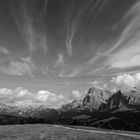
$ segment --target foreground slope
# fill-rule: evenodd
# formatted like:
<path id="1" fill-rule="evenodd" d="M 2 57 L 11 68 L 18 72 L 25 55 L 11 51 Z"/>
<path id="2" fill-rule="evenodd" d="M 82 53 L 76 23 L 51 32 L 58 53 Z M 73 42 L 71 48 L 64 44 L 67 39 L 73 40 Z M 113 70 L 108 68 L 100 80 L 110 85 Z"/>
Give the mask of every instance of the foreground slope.
<path id="1" fill-rule="evenodd" d="M 101 130 L 101 131 L 96 129 L 86 128 L 71 128 L 67 126 L 65 127 L 66 126 L 47 125 L 43 125 L 37 124 L 35 125 L 20 125 L 2 126 L 0 128 L 0 140 L 40 140 L 113 140 L 111 139 L 116 140 L 139 140 L 140 138 L 139 134 L 135 133 L 123 132 L 113 132 Z"/>

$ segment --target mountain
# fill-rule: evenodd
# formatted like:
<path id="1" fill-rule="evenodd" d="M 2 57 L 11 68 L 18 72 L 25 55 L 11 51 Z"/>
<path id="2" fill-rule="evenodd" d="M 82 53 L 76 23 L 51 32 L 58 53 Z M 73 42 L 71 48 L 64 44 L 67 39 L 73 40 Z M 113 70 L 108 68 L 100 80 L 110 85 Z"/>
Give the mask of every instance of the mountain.
<path id="1" fill-rule="evenodd" d="M 71 111 L 69 110 L 73 111 L 74 111 L 74 110 L 79 112 L 80 111 L 90 111 L 88 112 L 98 111 L 101 107 L 102 104 L 106 104 L 107 102 L 107 100 L 112 94 L 113 93 L 108 90 L 104 90 L 100 88 L 93 87 L 91 88 L 90 88 L 85 96 L 82 100 L 74 100 L 71 102 L 62 106 L 61 109 L 58 109 L 63 112 Z"/>
<path id="2" fill-rule="evenodd" d="M 12 106 L 8 106 L 4 104 L 0 104 L 0 124 L 15 124 L 32 123 L 54 123 L 54 122 L 56 119 L 58 115 L 58 111 L 57 110 L 52 108 L 48 108 L 44 106 L 34 107 L 31 106 L 27 107 L 23 108 L 25 107 L 20 108 Z"/>
<path id="3" fill-rule="evenodd" d="M 66 112 L 71 110 L 75 110 L 76 111 L 77 109 L 77 112 L 79 108 L 80 109 L 82 104 L 82 100 L 73 100 L 73 101 L 67 104 L 63 105 L 62 106 L 60 109 L 57 109 L 61 112 Z"/>
<path id="4" fill-rule="evenodd" d="M 131 106 L 129 105 L 133 106 L 140 105 L 140 97 L 136 96 L 134 90 L 130 90 L 127 94 L 125 93 L 124 95 L 120 90 L 118 91 L 111 96 L 107 101 L 107 105 L 106 105 L 108 109 L 113 109 L 111 108 L 120 107 L 118 108 L 125 106 Z M 139 93 L 140 95 L 140 90 Z"/>
<path id="5" fill-rule="evenodd" d="M 0 104 L 0 124 L 12 124 L 35 123 L 49 123 L 75 125 L 83 125 L 101 128 L 112 129 L 125 130 L 140 131 L 140 120 L 139 122 L 140 114 L 140 90 L 136 88 L 132 88 L 128 90 L 125 91 L 119 90 L 115 92 L 110 92 L 109 90 L 105 90 L 100 88 L 93 87 L 88 90 L 88 91 L 84 98 L 80 100 L 74 100 L 67 104 L 63 105 L 62 106 L 62 107 L 58 109 L 48 108 L 46 106 L 34 107 L 19 108 L 17 107 L 7 106 L 3 104 Z"/>
<path id="6" fill-rule="evenodd" d="M 27 119 L 27 117 L 38 118 L 42 118 L 48 120 L 46 119 L 50 120 L 55 117 L 56 117 L 58 113 L 56 109 L 44 107 L 45 106 L 38 106 L 40 107 L 32 108 L 34 107 L 26 108 L 22 109 L 22 107 L 19 111 L 19 113 L 22 117 L 26 117 Z"/>
<path id="7" fill-rule="evenodd" d="M 60 110 L 63 112 L 66 112 L 72 110 L 85 110 L 91 112 L 97 112 L 101 111 L 110 110 L 115 108 L 119 108 L 127 106 L 127 107 L 134 106 L 139 106 L 140 104 L 140 90 L 136 89 L 137 88 L 132 88 L 132 89 L 126 92 L 121 92 L 123 91 L 119 90 L 115 92 L 114 93 L 108 90 L 106 90 L 99 88 L 93 87 L 89 89 L 87 93 L 83 99 L 84 100 L 74 100 L 70 103 L 63 105 Z"/>
<path id="8" fill-rule="evenodd" d="M 133 88 L 128 91 L 123 92 L 119 89 L 118 91 L 113 93 L 108 90 L 104 90 L 99 88 L 91 87 L 85 96 L 82 101 L 79 101 L 75 100 L 68 104 L 67 104 L 60 109 L 60 112 L 59 119 L 56 121 L 62 124 L 79 125 L 83 125 L 96 127 L 110 129 L 127 130 L 140 131 L 140 124 L 139 120 L 140 116 L 140 90 Z"/>
<path id="9" fill-rule="evenodd" d="M 107 102 L 107 100 L 112 94 L 113 93 L 108 90 L 104 90 L 100 88 L 97 88 L 93 87 L 91 88 L 90 88 L 83 100 L 82 107 L 83 107 L 88 110 L 91 111 L 98 110 L 101 106 L 102 104 L 106 104 Z"/>

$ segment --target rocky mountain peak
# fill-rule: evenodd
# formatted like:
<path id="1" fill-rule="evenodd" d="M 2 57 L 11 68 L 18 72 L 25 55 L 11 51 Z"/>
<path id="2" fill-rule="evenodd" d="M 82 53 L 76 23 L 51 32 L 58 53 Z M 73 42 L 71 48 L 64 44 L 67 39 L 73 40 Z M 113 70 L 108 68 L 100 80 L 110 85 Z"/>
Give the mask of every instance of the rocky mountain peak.
<path id="1" fill-rule="evenodd" d="M 90 88 L 83 100 L 83 106 L 91 111 L 94 110 L 100 109 L 99 108 L 102 103 L 106 103 L 106 101 L 112 94 L 109 90 L 105 90 L 100 88 L 99 88 L 94 87 Z"/>
<path id="2" fill-rule="evenodd" d="M 130 90 L 130 91 L 126 93 L 122 93 L 122 92 L 123 91 L 119 90 L 110 97 L 107 101 L 107 107 L 110 109 L 116 107 L 126 106 L 131 105 L 136 105 L 140 103 L 140 99 L 137 95 L 138 90 L 135 90 L 134 89 Z M 140 95 L 140 92 L 139 93 Z"/>

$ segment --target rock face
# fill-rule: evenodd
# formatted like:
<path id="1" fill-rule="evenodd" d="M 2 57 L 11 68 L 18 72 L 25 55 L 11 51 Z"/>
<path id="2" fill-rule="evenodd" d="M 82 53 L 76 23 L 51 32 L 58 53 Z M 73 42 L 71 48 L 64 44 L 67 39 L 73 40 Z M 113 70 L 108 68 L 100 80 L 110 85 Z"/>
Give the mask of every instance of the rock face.
<path id="1" fill-rule="evenodd" d="M 122 93 L 121 89 L 114 93 L 110 92 L 112 91 L 106 90 L 99 88 L 91 87 L 93 88 L 90 88 L 86 95 L 83 99 L 84 100 L 77 101 L 79 100 L 75 100 L 68 104 L 62 106 L 61 111 L 62 109 L 64 113 L 65 112 L 72 110 L 74 111 L 82 110 L 80 111 L 85 110 L 91 112 L 98 111 L 102 111 L 109 110 L 115 108 L 119 108 L 129 106 L 135 106 L 140 104 L 140 90 L 134 88 L 129 91 Z"/>
<path id="2" fill-rule="evenodd" d="M 139 104 L 139 100 L 138 97 L 133 96 L 135 95 L 124 95 L 120 90 L 118 91 L 111 96 L 107 101 L 107 108 L 110 109 L 114 108 L 115 107 L 121 107 L 130 105 L 134 105 Z"/>
<path id="3" fill-rule="evenodd" d="M 112 92 L 111 92 L 108 90 L 104 90 L 100 88 L 93 87 L 89 89 L 85 97 L 81 100 L 80 101 L 76 100 L 75 100 L 68 104 L 62 106 L 61 111 L 62 109 L 64 113 L 65 112 L 71 110 L 80 110 L 83 111 L 81 110 L 91 111 L 89 112 L 97 111 L 103 108 L 101 107 L 107 104 L 107 100 L 112 96 Z"/>
<path id="4" fill-rule="evenodd" d="M 60 122 L 60 124 L 81 125 L 91 126 L 101 128 L 111 129 L 124 130 L 140 131 L 140 120 L 139 122 L 140 114 L 140 90 L 133 88 L 126 92 L 122 92 L 121 90 L 116 91 L 118 92 L 113 93 L 107 90 L 100 89 L 98 88 L 94 87 L 90 88 L 86 95 L 81 102 L 76 101 L 76 100 L 70 103 L 65 105 L 63 112 L 60 112 L 60 114 L 58 122 Z"/>
<path id="5" fill-rule="evenodd" d="M 59 110 L 60 112 L 64 112 L 76 109 L 81 108 L 82 102 L 82 100 L 73 100 L 73 101 L 67 104 L 63 105 L 62 106 Z"/>
<path id="6" fill-rule="evenodd" d="M 91 111 L 98 110 L 102 104 L 106 104 L 107 103 L 107 99 L 113 94 L 108 90 L 104 90 L 99 88 L 91 87 L 93 88 L 90 88 L 86 96 L 84 97 L 82 106 L 86 109 L 90 110 Z"/>

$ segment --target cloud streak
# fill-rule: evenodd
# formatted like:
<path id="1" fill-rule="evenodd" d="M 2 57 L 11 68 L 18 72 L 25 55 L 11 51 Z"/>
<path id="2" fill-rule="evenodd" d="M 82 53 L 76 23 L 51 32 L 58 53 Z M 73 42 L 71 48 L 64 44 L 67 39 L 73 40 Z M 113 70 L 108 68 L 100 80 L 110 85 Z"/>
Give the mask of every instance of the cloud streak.
<path id="1" fill-rule="evenodd" d="M 87 2 L 88 3 L 81 4 L 80 8 L 76 11 L 72 10 L 74 11 L 68 11 L 67 17 L 66 20 L 66 39 L 65 41 L 68 55 L 71 57 L 73 54 L 73 45 L 72 43 L 74 38 L 77 31 L 78 26 L 80 22 L 81 16 L 84 11 L 89 3 Z M 74 6 L 73 3 L 72 5 L 70 5 L 73 10 Z M 76 13 L 73 13 L 74 12 Z"/>
<path id="2" fill-rule="evenodd" d="M 14 60 L 10 61 L 10 62 L 8 66 L 5 66 L 1 67 L 1 71 L 9 75 L 22 76 L 27 74 L 28 75 L 33 76 L 33 71 L 35 70 L 35 66 L 31 59 L 32 58 L 27 57 L 25 58 L 21 58 L 21 60 L 19 61 L 12 61 Z"/>
<path id="3" fill-rule="evenodd" d="M 36 29 L 35 29 L 33 24 L 31 22 L 30 16 L 29 18 L 27 14 L 25 17 L 25 22 L 23 26 L 24 31 L 25 39 L 29 47 L 30 57 L 31 57 L 33 52 L 38 48 L 42 48 L 44 50 L 44 54 L 46 54 L 47 50 L 47 38 L 45 33 L 41 33 L 40 31 L 36 31 Z"/>
<path id="4" fill-rule="evenodd" d="M 126 27 L 122 33 L 120 38 L 116 45 L 111 49 L 107 52 L 107 54 L 111 54 L 111 56 L 109 56 L 107 64 L 108 63 L 111 67 L 116 68 L 125 68 L 129 67 L 140 66 L 140 61 L 139 63 L 140 55 L 140 40 L 139 42 L 140 36 L 140 9 L 140 2 L 138 1 L 126 14 L 123 19 L 131 18 L 131 20 Z"/>
<path id="5" fill-rule="evenodd" d="M 69 56 L 72 56 L 73 53 L 72 48 L 72 42 L 77 28 L 78 24 L 78 22 L 76 18 L 75 20 L 73 20 L 70 26 L 71 27 L 67 27 L 66 39 L 65 43 L 66 41 L 67 52 Z M 70 21 L 69 20 L 69 22 L 70 22 Z"/>
<path id="6" fill-rule="evenodd" d="M 42 12 L 42 8 L 38 9 L 38 11 L 36 11 L 34 6 L 36 2 L 37 1 L 30 1 L 29 3 L 26 1 L 20 3 L 20 8 L 19 13 L 15 13 L 14 15 L 14 19 L 16 23 L 17 27 L 22 35 L 27 44 L 29 48 L 29 57 L 32 57 L 32 55 L 35 50 L 39 50 L 43 49 L 43 52 L 45 56 L 48 48 L 47 37 L 46 31 L 44 31 L 44 27 L 45 27 L 43 22 L 45 18 L 46 14 L 47 4 L 47 0 L 45 0 L 43 4 L 43 10 Z M 43 17 L 43 11 L 45 13 Z"/>
<path id="7" fill-rule="evenodd" d="M 10 51 L 5 47 L 0 47 L 0 51 L 2 54 L 9 55 L 10 53 Z"/>

